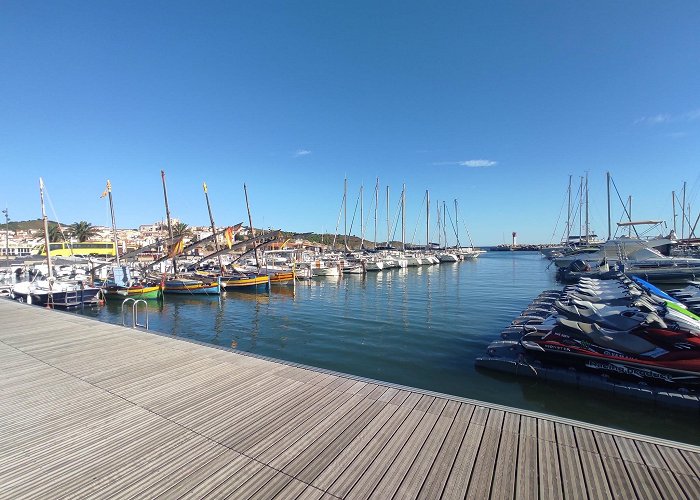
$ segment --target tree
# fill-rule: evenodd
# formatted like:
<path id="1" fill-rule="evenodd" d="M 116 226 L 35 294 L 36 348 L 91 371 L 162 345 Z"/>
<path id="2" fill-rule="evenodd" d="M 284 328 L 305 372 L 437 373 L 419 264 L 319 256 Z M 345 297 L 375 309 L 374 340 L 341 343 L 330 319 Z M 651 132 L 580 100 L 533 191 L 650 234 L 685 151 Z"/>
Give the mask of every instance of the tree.
<path id="1" fill-rule="evenodd" d="M 48 223 L 48 238 L 50 242 L 54 242 L 65 241 L 65 239 L 62 233 L 58 224 L 54 223 Z M 42 229 L 41 234 L 42 240 L 44 237 L 44 232 Z"/>
<path id="2" fill-rule="evenodd" d="M 97 234 L 97 229 L 90 223 L 85 221 L 81 221 L 75 223 L 71 225 L 69 229 L 72 236 L 78 239 L 79 242 L 84 242 Z"/>
<path id="3" fill-rule="evenodd" d="M 183 236 L 188 236 L 191 232 L 188 226 L 188 224 L 181 222 L 177 222 L 172 226 L 173 236 L 175 238 Z"/>

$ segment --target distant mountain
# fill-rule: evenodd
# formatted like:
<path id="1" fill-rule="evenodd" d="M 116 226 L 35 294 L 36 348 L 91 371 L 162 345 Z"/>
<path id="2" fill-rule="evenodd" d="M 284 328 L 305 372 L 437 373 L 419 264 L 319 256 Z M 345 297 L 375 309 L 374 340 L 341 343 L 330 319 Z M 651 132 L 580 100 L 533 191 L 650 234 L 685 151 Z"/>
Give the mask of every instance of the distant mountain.
<path id="1" fill-rule="evenodd" d="M 43 223 L 42 219 L 35 219 L 37 220 L 21 221 L 9 221 L 9 229 L 12 231 L 25 231 L 23 230 L 42 231 L 43 229 Z M 48 221 L 49 227 L 59 224 L 54 221 Z M 5 224 L 3 222 L 0 226 L 4 229 Z M 70 224 L 63 224 L 64 227 L 66 227 Z"/>

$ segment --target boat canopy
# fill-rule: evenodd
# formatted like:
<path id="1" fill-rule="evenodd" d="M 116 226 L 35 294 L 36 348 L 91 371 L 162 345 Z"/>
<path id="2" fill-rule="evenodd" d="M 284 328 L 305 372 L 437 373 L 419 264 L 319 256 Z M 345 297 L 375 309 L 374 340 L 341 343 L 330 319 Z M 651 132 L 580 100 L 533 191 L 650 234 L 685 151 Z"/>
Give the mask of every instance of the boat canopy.
<path id="1" fill-rule="evenodd" d="M 655 220 L 646 220 L 644 221 L 622 222 L 618 222 L 617 225 L 619 227 L 624 227 L 638 225 L 654 225 L 663 223 L 663 221 Z"/>

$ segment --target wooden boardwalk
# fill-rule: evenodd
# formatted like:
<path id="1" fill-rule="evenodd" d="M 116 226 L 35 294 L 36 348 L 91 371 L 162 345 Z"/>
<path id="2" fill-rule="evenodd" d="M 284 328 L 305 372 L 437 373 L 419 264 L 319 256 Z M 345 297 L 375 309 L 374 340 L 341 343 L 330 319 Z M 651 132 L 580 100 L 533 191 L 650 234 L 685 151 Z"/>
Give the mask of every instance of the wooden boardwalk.
<path id="1" fill-rule="evenodd" d="M 21 304 L 0 299 L 0 498 L 131 498 L 317 498 L 498 498 L 700 498 L 700 448 L 621 432 L 513 409 L 295 366 Z"/>

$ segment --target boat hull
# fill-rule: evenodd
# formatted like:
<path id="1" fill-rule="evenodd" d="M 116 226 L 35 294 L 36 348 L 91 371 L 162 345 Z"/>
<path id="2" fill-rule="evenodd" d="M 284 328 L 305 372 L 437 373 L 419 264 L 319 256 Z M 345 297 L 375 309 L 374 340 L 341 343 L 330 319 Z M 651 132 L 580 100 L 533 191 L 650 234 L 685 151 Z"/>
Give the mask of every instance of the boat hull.
<path id="1" fill-rule="evenodd" d="M 122 300 L 126 298 L 130 298 L 150 300 L 156 300 L 162 298 L 162 287 L 159 285 L 156 286 L 142 287 L 130 287 L 126 288 L 112 287 L 108 287 L 103 290 L 104 295 L 107 300 Z"/>
<path id="2" fill-rule="evenodd" d="M 243 277 L 223 277 L 221 281 L 221 286 L 223 290 L 230 291 L 234 290 L 239 291 L 263 291 L 268 290 L 271 279 L 265 275 L 259 275 L 261 276 Z"/>
<path id="3" fill-rule="evenodd" d="M 214 295 L 220 294 L 221 288 L 219 282 L 210 283 L 193 280 L 166 280 L 163 291 L 164 293 L 173 294 L 182 294 L 189 295 L 193 294 Z"/>
<path id="4" fill-rule="evenodd" d="M 67 291 L 49 292 L 38 292 L 18 297 L 18 299 L 35 305 L 64 309 L 79 307 L 86 305 L 95 305 L 99 303 L 99 299 L 98 295 L 101 289 L 97 288 L 87 287 L 82 289 Z"/>

